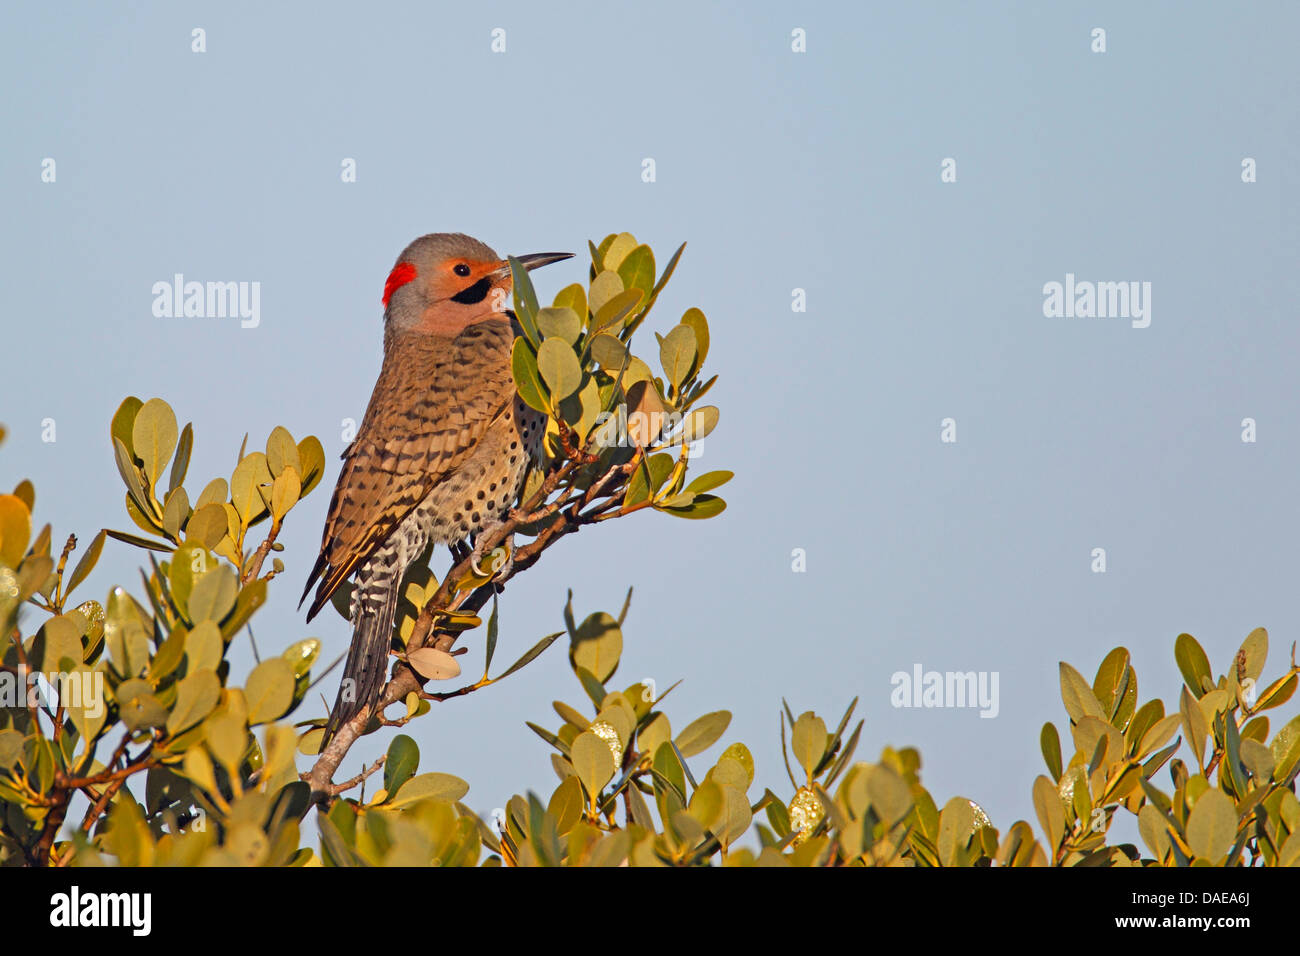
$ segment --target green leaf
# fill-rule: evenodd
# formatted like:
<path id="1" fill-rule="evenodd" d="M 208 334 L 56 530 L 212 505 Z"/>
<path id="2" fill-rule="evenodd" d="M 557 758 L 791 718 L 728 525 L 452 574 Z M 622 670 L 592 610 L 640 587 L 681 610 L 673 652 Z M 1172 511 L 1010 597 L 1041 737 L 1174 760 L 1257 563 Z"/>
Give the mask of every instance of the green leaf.
<path id="1" fill-rule="evenodd" d="M 577 357 L 569 345 L 557 338 L 549 338 L 542 343 L 537 356 L 537 366 L 542 379 L 548 387 L 553 401 L 557 403 L 576 392 L 582 383 L 582 370 Z"/>
<path id="2" fill-rule="evenodd" d="M 589 309 L 593 316 L 599 315 L 601 309 L 616 296 L 624 292 L 625 288 L 617 272 L 607 269 L 599 272 L 590 284 L 590 289 L 588 297 Z"/>
<path id="3" fill-rule="evenodd" d="M 824 755 L 827 744 L 827 734 L 825 722 L 812 712 L 805 712 L 799 716 L 793 727 L 791 744 L 793 753 L 800 764 L 811 777 Z"/>
<path id="4" fill-rule="evenodd" d="M 601 682 L 596 679 L 594 675 L 584 667 L 578 665 L 574 667 L 575 673 L 583 687 L 584 691 L 597 709 L 601 707 L 607 692 Z"/>
<path id="5" fill-rule="evenodd" d="M 673 469 L 674 459 L 670 454 L 660 453 L 649 456 L 633 473 L 628 483 L 624 501 L 625 506 L 631 506 L 645 500 L 653 493 L 658 491 Z"/>
<path id="6" fill-rule="evenodd" d="M 555 734 L 531 722 L 526 721 L 525 725 L 532 730 L 545 741 L 567 757 L 570 751 L 569 746 Z"/>
<path id="7" fill-rule="evenodd" d="M 1065 826 L 1064 810 L 1056 783 L 1041 775 L 1035 779 L 1033 787 L 1033 799 L 1040 825 L 1047 839 L 1047 854 L 1050 861 L 1052 859 L 1064 836 Z"/>
<path id="8" fill-rule="evenodd" d="M 107 536 L 143 549 L 164 553 L 171 553 L 172 548 L 166 544 L 148 539 L 129 533 L 109 529 L 105 531 Z"/>
<path id="9" fill-rule="evenodd" d="M 106 532 L 102 529 L 92 540 L 86 551 L 81 557 L 67 581 L 64 591 L 65 595 L 70 594 L 92 571 L 100 557 L 106 536 Z"/>
<path id="10" fill-rule="evenodd" d="M 671 444 L 685 443 L 689 444 L 701 440 L 714 430 L 721 414 L 716 406 L 703 406 L 690 411 L 686 416 L 681 431 L 673 440 Z"/>
<path id="11" fill-rule="evenodd" d="M 592 357 L 604 368 L 616 374 L 628 356 L 627 348 L 616 337 L 606 333 L 596 335 L 591 341 L 590 350 Z"/>
<path id="12" fill-rule="evenodd" d="M 540 309 L 537 318 L 538 329 L 543 338 L 558 337 L 571 346 L 576 343 L 583 330 L 584 323 L 575 310 L 565 307 L 550 307 Z"/>
<path id="13" fill-rule="evenodd" d="M 574 708 L 569 705 L 557 700 L 552 703 L 553 708 L 562 719 L 578 728 L 579 732 L 589 729 L 592 722 Z"/>
<path id="14" fill-rule="evenodd" d="M 1079 672 L 1066 662 L 1060 662 L 1059 667 L 1061 691 L 1063 702 L 1072 722 L 1077 723 L 1086 715 L 1106 721 L 1106 715 L 1091 688 Z"/>
<path id="15" fill-rule="evenodd" d="M 273 521 L 281 521 L 287 512 L 296 504 L 300 497 L 301 487 L 300 479 L 297 470 L 291 465 L 286 465 L 282 471 L 277 475 L 273 482 L 270 505 Z"/>
<path id="16" fill-rule="evenodd" d="M 622 632 L 613 617 L 603 611 L 589 615 L 577 629 L 571 643 L 570 662 L 573 667 L 583 667 L 604 685 L 617 669 L 623 646 Z"/>
<path id="17" fill-rule="evenodd" d="M 259 490 L 262 486 L 270 486 L 273 480 L 265 454 L 261 452 L 252 452 L 244 457 L 235 468 L 230 482 L 231 502 L 235 508 L 242 525 L 246 527 L 250 524 L 266 510 L 266 504 Z"/>
<path id="18" fill-rule="evenodd" d="M 1062 773 L 1062 759 L 1059 735 L 1053 723 L 1047 722 L 1043 725 L 1040 735 L 1040 748 L 1049 771 L 1054 780 L 1059 780 Z"/>
<path id="19" fill-rule="evenodd" d="M 611 331 L 622 327 L 625 321 L 638 307 L 645 295 L 639 290 L 634 289 L 614 293 L 593 315 L 591 326 L 593 332 Z M 593 302 L 595 292 L 593 287 Z"/>
<path id="20" fill-rule="evenodd" d="M 666 504 L 659 509 L 664 513 L 677 517 L 693 519 L 705 519 L 713 517 L 725 510 L 726 506 L 725 500 L 716 496 L 704 494 L 694 496 L 693 500 L 688 504 L 681 506 L 671 506 Z"/>
<path id="21" fill-rule="evenodd" d="M 245 695 L 248 705 L 248 721 L 252 725 L 275 720 L 284 715 L 292 704 L 295 679 L 292 666 L 285 658 L 278 657 L 265 660 L 257 666 L 249 677 L 245 689 Z"/>
<path id="22" fill-rule="evenodd" d="M 607 244 L 602 242 L 601 261 L 604 269 L 617 270 L 626 258 L 638 245 L 637 241 L 631 233 L 624 232 L 616 235 Z"/>
<path id="23" fill-rule="evenodd" d="M 228 566 L 218 564 L 195 579 L 187 603 L 189 619 L 194 622 L 205 620 L 222 621 L 235 605 L 239 591 L 238 579 L 235 574 Z"/>
<path id="24" fill-rule="evenodd" d="M 499 629 L 497 597 L 494 593 L 492 610 L 487 623 L 486 634 L 485 664 L 484 675 L 488 673 L 497 646 Z"/>
<path id="25" fill-rule="evenodd" d="M 161 727 L 167 723 L 168 711 L 153 693 L 148 681 L 134 679 L 122 682 L 114 693 L 119 705 L 120 720 L 132 733 L 146 728 Z"/>
<path id="26" fill-rule="evenodd" d="M 542 342 L 535 321 L 538 310 L 538 300 L 527 269 L 512 255 L 508 260 L 512 277 L 514 311 L 527 339 L 535 348 Z"/>
<path id="27" fill-rule="evenodd" d="M 1094 693 L 1102 707 L 1107 721 L 1115 714 L 1127 689 L 1129 666 L 1129 653 L 1124 647 L 1116 647 L 1107 654 L 1100 665 L 1093 684 Z"/>
<path id="28" fill-rule="evenodd" d="M 722 819 L 726 809 L 726 798 L 722 785 L 712 780 L 706 780 L 693 794 L 688 805 L 688 812 L 705 830 L 712 830 Z"/>
<path id="29" fill-rule="evenodd" d="M 569 775 L 561 782 L 553 794 L 547 808 L 547 813 L 555 820 L 557 833 L 561 835 L 567 834 L 583 815 L 584 800 L 579 779 L 576 775 Z"/>
<path id="30" fill-rule="evenodd" d="M 225 647 L 221 634 L 215 622 L 209 620 L 200 622 L 185 636 L 185 654 L 190 672 L 205 668 L 215 670 L 220 666 L 223 658 Z"/>
<path id="31" fill-rule="evenodd" d="M 150 663 L 146 676 L 155 686 L 159 686 L 162 680 L 172 675 L 180 665 L 183 659 L 186 636 L 183 626 L 176 628 L 162 641 Z"/>
<path id="32" fill-rule="evenodd" d="M 876 766 L 867 777 L 865 784 L 870 803 L 877 815 L 888 828 L 905 818 L 915 803 L 910 788 L 905 780 L 890 766 L 882 763 Z"/>
<path id="33" fill-rule="evenodd" d="M 1290 674 L 1282 677 L 1275 681 L 1259 694 L 1254 709 L 1260 711 L 1280 706 L 1288 701 L 1296 692 L 1299 674 Z"/>
<path id="34" fill-rule="evenodd" d="M 421 800 L 433 798 L 453 802 L 461 799 L 469 792 L 469 784 L 454 775 L 443 773 L 432 772 L 417 775 L 401 786 L 396 795 L 391 794 L 385 806 L 389 808 L 400 808 L 411 805 Z"/>
<path id="35" fill-rule="evenodd" d="M 744 744 L 738 742 L 730 745 L 723 751 L 715 767 L 721 767 L 724 761 L 733 761 L 741 767 L 744 773 L 744 780 L 735 784 L 744 790 L 753 783 L 755 770 L 754 760 L 752 754 Z M 644 738 L 644 731 L 641 737 Z"/>
<path id="36" fill-rule="evenodd" d="M 291 664 L 295 677 L 302 677 L 308 673 L 319 655 L 321 644 L 320 640 L 315 638 L 309 638 L 294 643 L 280 655 Z"/>
<path id="37" fill-rule="evenodd" d="M 1140 740 L 1137 752 L 1139 758 L 1152 753 L 1161 747 L 1176 733 L 1182 719 L 1180 714 L 1176 713 L 1158 720 L 1147 731 Z"/>
<path id="38" fill-rule="evenodd" d="M 1209 725 L 1202 709 L 1188 688 L 1184 687 L 1180 696 L 1180 714 L 1188 742 L 1191 746 L 1198 765 L 1202 766 L 1206 740 L 1209 732 Z"/>
<path id="39" fill-rule="evenodd" d="M 167 492 L 168 496 L 182 485 L 188 470 L 193 444 L 193 433 L 192 424 L 188 423 L 181 432 L 174 460 L 170 472 Z"/>
<path id="40" fill-rule="evenodd" d="M 1183 633 L 1178 636 L 1175 643 L 1175 656 L 1179 669 L 1192 693 L 1198 698 L 1214 685 L 1209 663 L 1204 651 L 1198 642 L 1189 634 Z"/>
<path id="41" fill-rule="evenodd" d="M 730 724 L 731 716 L 729 711 L 722 710 L 708 713 L 695 720 L 679 733 L 675 740 L 676 745 L 683 757 L 694 756 L 706 750 L 720 738 Z"/>
<path id="42" fill-rule="evenodd" d="M 606 252 L 617 238 L 617 234 L 611 233 L 604 238 L 598 246 L 589 241 L 588 243 L 593 263 L 593 273 L 602 269 L 603 258 Z"/>
<path id="43" fill-rule="evenodd" d="M 186 750 L 182 764 L 183 774 L 186 778 L 209 792 L 218 792 L 218 787 L 211 758 L 201 745 L 195 745 Z"/>
<path id="44" fill-rule="evenodd" d="M 714 489 L 728 482 L 735 476 L 732 471 L 719 470 L 705 473 L 694 479 L 685 487 L 684 491 L 693 494 L 697 494 Z"/>
<path id="45" fill-rule="evenodd" d="M 1258 681 L 1262 673 L 1268 653 L 1268 636 L 1265 628 L 1255 628 L 1247 637 L 1241 646 L 1236 657 L 1237 669 L 1240 673 L 1240 680 L 1249 679 L 1253 681 Z"/>
<path id="46" fill-rule="evenodd" d="M 653 290 L 655 275 L 655 262 L 653 252 L 648 245 L 641 244 L 630 250 L 615 267 L 626 289 L 639 289 L 648 294 Z M 608 263 L 609 253 L 606 257 Z"/>
<path id="47" fill-rule="evenodd" d="M 320 481 L 324 471 L 325 460 L 323 449 L 319 440 L 314 436 L 308 436 L 299 443 L 297 448 L 300 466 L 299 470 L 303 485 L 300 497 L 305 497 Z"/>
<path id="48" fill-rule="evenodd" d="M 1239 746 L 1240 758 L 1255 779 L 1262 782 L 1270 780 L 1274 767 L 1274 763 L 1271 752 L 1268 747 L 1256 740 L 1247 738 L 1241 740 Z"/>
<path id="49" fill-rule="evenodd" d="M 523 337 L 515 340 L 512 352 L 512 372 L 518 393 L 525 403 L 535 410 L 546 414 L 550 414 L 549 394 L 538 371 L 537 359 Z"/>
<path id="50" fill-rule="evenodd" d="M 655 286 L 651 292 L 645 307 L 635 321 L 629 325 L 628 330 L 623 334 L 630 336 L 631 332 L 646 318 L 662 290 L 666 285 L 671 277 L 686 246 L 684 241 L 673 254 Z"/>
<path id="51" fill-rule="evenodd" d="M 189 517 L 191 512 L 187 493 L 182 486 L 172 491 L 167 495 L 163 511 L 162 524 L 169 537 L 178 542 L 181 537 L 181 529 Z"/>
<path id="52" fill-rule="evenodd" d="M 113 415 L 110 428 L 110 438 L 120 442 L 128 453 L 127 458 L 131 459 L 133 427 L 135 419 L 144 402 L 134 396 L 128 396 L 121 404 Z"/>
<path id="53" fill-rule="evenodd" d="M 213 503 L 220 504 L 224 503 L 228 497 L 228 484 L 224 478 L 215 478 L 206 485 L 193 506 L 196 512 L 208 505 Z"/>
<path id="54" fill-rule="evenodd" d="M 269 435 L 266 445 L 266 455 L 268 466 L 272 475 L 277 477 L 288 467 L 292 467 L 299 475 L 303 473 L 297 446 L 288 430 L 281 426 L 276 426 Z"/>
<path id="55" fill-rule="evenodd" d="M 549 635 L 543 638 L 498 677 L 493 679 L 498 681 L 525 666 L 538 656 L 565 632 L 561 631 Z"/>
<path id="56" fill-rule="evenodd" d="M 0 495 L 0 564 L 12 569 L 17 569 L 21 563 L 26 552 L 31 532 L 31 516 L 25 503 L 16 495 Z"/>
<path id="57" fill-rule="evenodd" d="M 695 334 L 697 357 L 693 371 L 697 371 L 704 364 L 709 348 L 709 333 L 707 320 L 703 312 L 697 308 L 689 308 L 681 319 L 681 324 L 689 326 Z"/>
<path id="58" fill-rule="evenodd" d="M 221 682 L 213 669 L 191 669 L 190 673 L 179 682 L 176 703 L 166 721 L 167 734 L 173 737 L 202 721 L 215 709 L 220 700 Z"/>
<path id="59" fill-rule="evenodd" d="M 267 598 L 267 580 L 258 578 L 241 589 L 233 611 L 223 623 L 221 628 L 223 636 L 228 640 L 244 626 L 255 611 L 263 605 Z"/>
<path id="60" fill-rule="evenodd" d="M 678 390 L 694 366 L 696 357 L 695 332 L 688 326 L 679 323 L 660 341 L 660 361 L 666 377 Z"/>
<path id="61" fill-rule="evenodd" d="M 593 800 L 597 796 L 612 777 L 616 769 L 614 759 L 609 746 L 606 741 L 590 731 L 584 731 L 575 739 L 570 747 L 570 759 L 577 775 L 583 786 Z"/>
<path id="62" fill-rule="evenodd" d="M 1300 760 L 1300 715 L 1296 715 L 1287 724 L 1280 728 L 1269 746 L 1275 765 L 1272 777 L 1274 781 L 1281 783 L 1289 779 L 1291 773 Z"/>
<path id="63" fill-rule="evenodd" d="M 384 789 L 391 795 L 396 793 L 409 780 L 413 777 L 418 767 L 419 757 L 419 748 L 413 738 L 404 734 L 399 734 L 393 738 L 388 749 L 384 767 Z"/>
<path id="64" fill-rule="evenodd" d="M 967 798 L 956 796 L 949 800 L 940 813 L 940 823 L 937 846 L 940 862 L 945 866 L 958 866 L 964 862 L 965 851 L 975 827 L 974 809 Z"/>
<path id="65" fill-rule="evenodd" d="M 1188 845 L 1196 857 L 1217 865 L 1223 862 L 1237 835 L 1237 816 L 1232 800 L 1220 790 L 1212 788 L 1205 791 L 1197 800 L 1188 819 L 1186 829 Z"/>
<path id="66" fill-rule="evenodd" d="M 24 737 L 19 731 L 8 729 L 10 730 L 0 730 L 0 770 L 12 768 L 17 764 L 23 753 L 24 747 Z"/>
<path id="67" fill-rule="evenodd" d="M 575 314 L 579 316 L 581 322 L 585 326 L 588 316 L 588 311 L 586 291 L 582 284 L 574 283 L 560 290 L 556 295 L 554 302 L 555 308 L 571 308 Z"/>
<path id="68" fill-rule="evenodd" d="M 157 497 L 159 479 L 176 446 L 178 438 L 178 428 L 176 418 L 170 406 L 162 399 L 154 398 L 144 403 L 137 412 L 132 427 L 131 451 L 140 459 L 149 483 L 149 490 Z"/>
<path id="69" fill-rule="evenodd" d="M 154 843 L 140 807 L 128 794 L 115 802 L 110 810 L 106 832 L 108 848 L 118 859 L 120 865 L 132 868 L 149 865 L 153 860 Z"/>
<path id="70" fill-rule="evenodd" d="M 64 658 L 68 659 L 73 667 L 82 663 L 83 657 L 83 650 L 78 623 L 66 616 L 59 616 L 48 619 L 41 628 L 39 640 L 32 650 L 43 644 L 44 648 L 38 663 L 39 670 L 48 673 L 66 670 L 61 663 Z"/>
<path id="71" fill-rule="evenodd" d="M 130 498 L 141 508 L 147 507 L 148 496 L 143 484 L 139 470 L 133 462 L 127 446 L 114 437 L 114 446 L 115 460 L 121 477 L 128 490 Z"/>
<path id="72" fill-rule="evenodd" d="M 1169 823 L 1163 814 L 1154 805 L 1147 803 L 1141 809 L 1138 815 L 1139 832 L 1156 860 L 1161 862 L 1167 856 L 1171 844 Z"/>

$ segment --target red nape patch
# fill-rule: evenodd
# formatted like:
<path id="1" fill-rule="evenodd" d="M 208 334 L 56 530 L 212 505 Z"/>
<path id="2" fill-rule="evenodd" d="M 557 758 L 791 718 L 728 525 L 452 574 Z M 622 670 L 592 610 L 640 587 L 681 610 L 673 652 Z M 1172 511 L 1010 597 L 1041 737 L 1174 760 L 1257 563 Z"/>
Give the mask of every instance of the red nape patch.
<path id="1" fill-rule="evenodd" d="M 386 309 L 393 293 L 399 288 L 417 277 L 417 271 L 415 266 L 408 262 L 399 262 L 390 273 L 385 284 L 382 303 Z"/>

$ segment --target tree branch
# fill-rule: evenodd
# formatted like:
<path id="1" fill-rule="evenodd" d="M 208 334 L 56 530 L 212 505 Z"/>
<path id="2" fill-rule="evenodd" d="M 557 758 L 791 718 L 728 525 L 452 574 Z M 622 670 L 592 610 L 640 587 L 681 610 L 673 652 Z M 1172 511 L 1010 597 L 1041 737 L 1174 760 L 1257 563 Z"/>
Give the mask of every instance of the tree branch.
<path id="1" fill-rule="evenodd" d="M 552 468 L 532 495 L 476 541 L 479 552 L 489 552 L 502 544 L 523 526 L 550 519 L 530 542 L 516 550 L 508 571 L 466 592 L 456 587 L 474 572 L 473 553 L 453 563 L 434 595 L 423 605 L 405 649 L 409 652 L 428 645 L 449 652 L 463 631 L 436 626 L 437 617 L 446 612 L 477 613 L 512 577 L 535 565 L 543 552 L 562 537 L 595 519 L 581 510 L 603 495 L 621 493 L 623 483 L 639 459 L 612 466 L 584 491 L 576 495 L 567 491 L 551 502 L 546 501 L 585 464 L 580 458 L 572 458 Z M 310 784 L 316 804 L 326 804 L 339 792 L 331 778 L 353 744 L 364 733 L 372 718 L 411 693 L 423 694 L 424 680 L 402 661 L 398 661 L 374 708 L 364 708 L 337 730 L 311 769 L 301 777 Z"/>

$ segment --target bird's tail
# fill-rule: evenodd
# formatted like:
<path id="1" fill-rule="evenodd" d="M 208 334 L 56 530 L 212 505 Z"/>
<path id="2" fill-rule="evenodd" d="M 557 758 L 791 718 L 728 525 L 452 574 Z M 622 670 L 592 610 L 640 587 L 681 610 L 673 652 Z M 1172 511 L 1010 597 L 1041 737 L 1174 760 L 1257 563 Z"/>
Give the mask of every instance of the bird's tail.
<path id="1" fill-rule="evenodd" d="M 378 587 L 373 585 L 356 595 L 354 609 L 354 632 L 338 694 L 330 715 L 321 744 L 322 751 L 338 729 L 364 709 L 377 703 L 387 670 L 391 635 L 396 613 L 400 584 L 400 575 L 394 575 L 386 586 Z"/>

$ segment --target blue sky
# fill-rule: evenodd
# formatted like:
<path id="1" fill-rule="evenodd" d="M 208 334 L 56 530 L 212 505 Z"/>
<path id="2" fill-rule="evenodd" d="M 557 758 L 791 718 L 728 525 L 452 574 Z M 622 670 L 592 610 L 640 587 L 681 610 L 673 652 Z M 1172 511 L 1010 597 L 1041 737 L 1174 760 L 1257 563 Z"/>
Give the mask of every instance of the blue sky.
<path id="1" fill-rule="evenodd" d="M 668 708 L 677 725 L 721 707 L 757 756 L 759 784 L 784 789 L 776 726 L 781 698 L 833 720 L 858 695 L 864 760 L 886 745 L 919 747 L 932 794 L 975 798 L 1001 828 L 1032 814 L 1041 722 L 1063 723 L 1056 663 L 1068 659 L 1090 678 L 1109 647 L 1129 647 L 1146 696 L 1176 697 L 1175 635 L 1196 634 L 1220 671 L 1252 627 L 1269 627 L 1276 666 L 1300 629 L 1294 591 L 1299 423 L 1295 399 L 1298 128 L 1294 4 L 1139 4 L 565 4 L 499 4 L 29 4 L 7 10 L 0 67 L 6 90 L 1 178 L 4 340 L 0 485 L 30 476 L 56 536 L 129 526 L 107 436 L 109 418 L 124 395 L 163 396 L 197 432 L 190 485 L 230 470 L 245 431 L 258 443 L 276 424 L 321 437 L 330 466 L 324 486 L 295 511 L 283 539 L 287 571 L 255 627 L 263 649 L 318 635 L 330 660 L 347 646 L 348 625 L 328 612 L 308 626 L 294 605 L 317 548 L 346 418 L 360 418 L 380 363 L 382 282 L 400 249 L 424 232 L 467 231 L 503 253 L 583 249 L 609 232 L 630 231 L 665 258 L 681 240 L 690 244 L 658 311 L 661 324 L 695 305 L 709 316 L 721 419 L 700 466 L 735 470 L 724 516 L 696 524 L 647 513 L 585 531 L 509 586 L 502 603 L 501 661 L 559 626 L 567 587 L 579 613 L 618 609 L 628 585 L 636 586 L 619 680 L 684 681 Z M 546 748 L 522 722 L 554 722 L 550 700 L 582 701 L 559 646 L 503 685 L 446 705 L 413 727 L 427 768 L 470 780 L 470 803 L 486 813 L 523 789 L 554 786 Z M 179 272 L 194 280 L 260 282 L 260 324 L 153 316 L 151 287 Z M 928 670 L 998 672 L 999 713 L 892 707 L 890 676 L 919 664 Z M 1044 284 L 1078 280 L 1151 282 L 1151 323 L 1043 315 Z M 111 544 L 84 595 L 136 581 L 137 552 Z M 582 258 L 537 273 L 542 297 L 586 276 Z M 942 419 L 956 420 L 957 442 L 940 442 Z M 343 159 L 356 159 L 357 182 L 340 182 Z M 1241 441 L 1243 418 L 1257 421 L 1257 442 Z M 206 53 L 191 52 L 193 28 L 206 30 Z M 57 181 L 40 181 L 44 158 L 56 159 Z M 957 182 L 940 182 L 944 159 L 956 160 Z M 506 52 L 491 52 L 492 29 L 506 30 Z M 1093 548 L 1106 549 L 1106 573 L 1092 572 Z M 793 29 L 806 30 L 807 52 L 791 51 Z M 1255 159 L 1257 182 L 1242 182 L 1243 159 Z M 1096 27 L 1106 29 L 1106 53 L 1091 52 Z M 656 182 L 640 178 L 645 157 L 656 160 Z M 792 312 L 793 289 L 805 290 L 807 311 Z M 253 663 L 241 646 L 234 673 Z"/>

